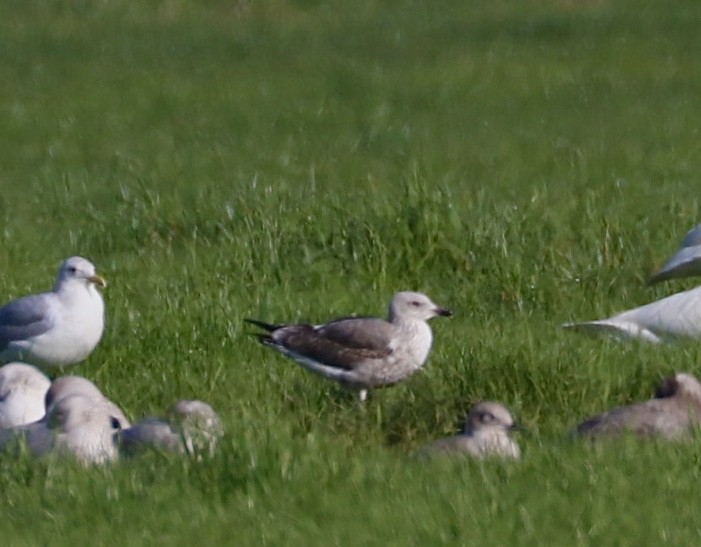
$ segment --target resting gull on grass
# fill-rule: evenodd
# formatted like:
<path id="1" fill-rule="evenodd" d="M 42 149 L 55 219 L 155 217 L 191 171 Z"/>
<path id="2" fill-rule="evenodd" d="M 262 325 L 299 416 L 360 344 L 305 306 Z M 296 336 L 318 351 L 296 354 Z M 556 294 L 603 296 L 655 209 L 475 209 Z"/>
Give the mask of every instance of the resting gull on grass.
<path id="1" fill-rule="evenodd" d="M 69 395 L 56 402 L 46 416 L 37 422 L 3 431 L 0 435 L 0 447 L 5 450 L 24 443 L 32 456 L 39 457 L 49 454 L 74 457 L 84 464 L 100 464 L 117 459 L 118 452 L 114 437 L 120 428 L 119 420 L 110 414 L 106 405 L 95 404 L 95 399 L 81 395 Z"/>
<path id="2" fill-rule="evenodd" d="M 594 438 L 619 436 L 628 433 L 643 438 L 679 439 L 689 435 L 693 429 L 701 424 L 701 385 L 694 376 L 684 373 L 679 373 L 665 379 L 658 385 L 653 399 L 627 406 L 618 407 L 600 415 L 590 418 L 577 426 L 575 433 L 580 436 Z"/>
<path id="3" fill-rule="evenodd" d="M 677 253 L 668 260 L 663 267 L 650 278 L 648 284 L 654 284 L 671 279 L 701 275 L 701 223 L 689 231 L 684 238 Z"/>
<path id="4" fill-rule="evenodd" d="M 28 296 L 11 301 L 0 309 L 0 362 L 21 361 L 42 367 L 55 367 L 62 368 L 82 361 L 93 351 L 102 336 L 104 323 L 104 302 L 97 287 L 105 288 L 106 284 L 103 278 L 96 274 L 94 264 L 81 257 L 71 257 L 62 263 L 52 291 Z"/>
<path id="5" fill-rule="evenodd" d="M 424 294 L 416 292 L 399 292 L 390 300 L 388 320 L 369 317 L 354 317 L 337 319 L 322 325 L 300 324 L 270 324 L 257 320 L 245 320 L 265 330 L 269 334 L 259 334 L 258 338 L 264 344 L 291 358 L 309 370 L 359 392 L 361 401 L 366 400 L 369 389 L 392 385 L 403 380 L 421 368 L 429 355 L 432 343 L 432 332 L 426 321 L 437 316 L 451 316 L 450 311 L 435 304 Z"/>
<path id="6" fill-rule="evenodd" d="M 105 408 L 107 412 L 119 422 L 120 428 L 124 429 L 130 427 L 131 424 L 121 409 L 104 395 L 100 389 L 92 382 L 84 377 L 72 375 L 66 375 L 58 378 L 54 380 L 46 393 L 45 400 L 46 413 L 49 414 L 57 403 L 63 399 L 70 396 L 78 395 L 92 399 L 96 404 Z"/>
<path id="7" fill-rule="evenodd" d="M 466 421 L 464 431 L 460 434 L 437 440 L 425 447 L 417 454 L 421 457 L 446 456 L 466 456 L 481 459 L 496 457 L 511 459 L 520 459 L 520 450 L 518 445 L 510 436 L 510 432 L 517 429 L 516 425 L 510 412 L 502 403 L 488 401 L 477 404 L 470 412 Z"/>
<path id="8" fill-rule="evenodd" d="M 52 382 L 43 373 L 33 366 L 24 363 L 14 362 L 0 367 L 0 430 L 27 424 L 41 419 L 45 413 L 45 395 Z"/>
<path id="9" fill-rule="evenodd" d="M 219 417 L 211 406 L 201 401 L 195 400 L 181 400 L 176 403 L 170 411 L 167 419 L 155 418 L 148 418 L 119 433 L 117 437 L 119 445 L 124 452 L 131 456 L 149 448 L 182 453 L 197 457 L 205 453 L 211 456 L 214 452 L 217 443 L 223 433 L 223 428 Z"/>

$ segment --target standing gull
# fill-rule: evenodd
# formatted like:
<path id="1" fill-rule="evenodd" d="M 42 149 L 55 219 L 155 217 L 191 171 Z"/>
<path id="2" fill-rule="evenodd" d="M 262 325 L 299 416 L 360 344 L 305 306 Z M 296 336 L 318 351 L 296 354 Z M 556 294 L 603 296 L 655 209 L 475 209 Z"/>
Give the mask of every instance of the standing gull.
<path id="1" fill-rule="evenodd" d="M 436 456 L 441 455 L 458 456 L 463 455 L 481 459 L 496 457 L 516 459 L 520 459 L 520 450 L 518 444 L 510 437 L 509 433 L 517 428 L 512 416 L 508 409 L 500 403 L 487 401 L 477 404 L 468 415 L 463 433 L 438 440 L 425 447 L 419 452 L 419 456 Z"/>
<path id="2" fill-rule="evenodd" d="M 426 321 L 436 316 L 451 316 L 452 312 L 438 306 L 426 295 L 416 292 L 399 292 L 390 300 L 388 320 L 369 317 L 354 317 L 337 319 L 322 325 L 300 324 L 270 324 L 252 319 L 245 320 L 269 332 L 258 336 L 261 342 L 291 358 L 309 370 L 348 387 L 359 391 L 361 400 L 365 400 L 369 389 L 392 385 L 403 380 L 421 368 L 429 355 L 432 343 L 432 332 Z"/>
<path id="3" fill-rule="evenodd" d="M 118 436 L 119 445 L 128 454 L 135 454 L 147 448 L 184 453 L 197 457 L 206 452 L 211 456 L 219 439 L 223 433 L 223 428 L 219 417 L 210 405 L 198 400 L 181 400 L 176 403 L 169 413 L 169 419 L 147 418 L 127 429 L 120 432 Z"/>
<path id="4" fill-rule="evenodd" d="M 701 274 L 701 223 L 689 231 L 684 238 L 677 253 L 668 260 L 663 267 L 650 278 L 648 283 L 652 284 L 671 279 L 676 278 L 696 276 Z"/>
<path id="5" fill-rule="evenodd" d="M 45 413 L 45 395 L 51 384 L 50 380 L 36 368 L 25 363 L 13 362 L 0 367 L 0 430 L 6 429 L 30 423 L 42 418 Z"/>
<path id="6" fill-rule="evenodd" d="M 102 335 L 104 323 L 104 302 L 97 287 L 105 288 L 106 284 L 103 278 L 96 274 L 94 264 L 81 257 L 70 257 L 61 265 L 52 291 L 16 299 L 0 308 L 0 360 L 5 362 L 19 360 L 43 367 L 64 367 L 84 360 L 96 346 Z"/>
<path id="7" fill-rule="evenodd" d="M 679 373 L 664 380 L 658 385 L 653 399 L 627 406 L 618 407 L 600 415 L 588 419 L 577 426 L 575 433 L 580 436 L 593 438 L 618 436 L 627 433 L 633 434 L 641 438 L 650 438 L 679 439 L 689 434 L 693 428 L 701 425 L 701 385 L 694 376 L 684 373 Z"/>

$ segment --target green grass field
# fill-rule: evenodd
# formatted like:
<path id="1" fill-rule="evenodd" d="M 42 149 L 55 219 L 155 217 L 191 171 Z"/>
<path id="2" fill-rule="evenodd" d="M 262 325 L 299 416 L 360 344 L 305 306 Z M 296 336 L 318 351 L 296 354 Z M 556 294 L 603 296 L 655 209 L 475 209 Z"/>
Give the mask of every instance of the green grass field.
<path id="1" fill-rule="evenodd" d="M 4 545 L 216 545 L 689 545 L 701 542 L 701 441 L 676 445 L 623 442 L 597 448 L 570 441 L 566 431 L 579 420 L 604 409 L 650 396 L 658 379 L 677 370 L 701 374 L 700 344 L 654 347 L 597 340 L 559 330 L 560 322 L 606 316 L 694 285 L 691 279 L 648 289 L 643 280 L 675 250 L 683 234 L 699 220 L 701 82 L 698 2 L 479 0 L 322 2 L 318 0 L 157 1 L 10 0 L 0 3 L 0 301 L 50 287 L 61 259 L 78 253 L 91 259 L 107 278 L 108 329 L 96 352 L 73 370 L 93 380 L 133 418 L 160 412 L 178 398 L 201 398 L 220 410 L 228 432 L 216 456 L 199 463 L 156 453 L 103 468 L 85 469 L 71 461 L 0 458 L 0 536 Z M 435 346 L 425 369 L 400 386 L 375 392 L 365 408 L 342 390 L 254 342 L 242 318 L 314 321 L 352 313 L 382 315 L 394 291 L 418 289 L 455 311 L 453 319 L 433 321 Z M 518 436 L 525 456 L 520 463 L 417 461 L 410 455 L 430 439 L 456 431 L 468 407 L 482 399 L 504 400 L 528 430 Z"/>

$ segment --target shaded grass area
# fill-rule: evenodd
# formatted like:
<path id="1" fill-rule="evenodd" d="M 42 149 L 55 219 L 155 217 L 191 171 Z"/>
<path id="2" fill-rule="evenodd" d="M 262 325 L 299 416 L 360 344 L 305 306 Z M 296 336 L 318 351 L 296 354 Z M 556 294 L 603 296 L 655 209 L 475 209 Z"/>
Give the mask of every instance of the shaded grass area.
<path id="1" fill-rule="evenodd" d="M 244 2 L 46 2 L 0 4 L 0 132 L 6 145 L 0 149 L 0 292 L 4 300 L 49 286 L 60 260 L 75 253 L 90 257 L 108 277 L 108 329 L 96 353 L 74 370 L 94 380 L 133 417 L 159 412 L 179 397 L 202 397 L 221 412 L 229 433 L 217 456 L 200 464 L 157 455 L 89 472 L 69 462 L 0 459 L 2 535 L 17 544 L 57 542 L 322 544 L 697 543 L 696 511 L 699 443 L 595 448 L 569 442 L 566 433 L 576 421 L 614 405 L 648 397 L 659 377 L 679 370 L 700 374 L 697 343 L 658 348 L 590 339 L 559 331 L 559 322 L 601 317 L 694 285 L 690 280 L 647 289 L 643 282 L 698 219 L 698 10 L 694 3 L 574 2 Z M 376 393 L 364 409 L 340 390 L 253 343 L 241 319 L 322 321 L 337 314 L 382 314 L 393 292 L 405 289 L 422 290 L 457 313 L 450 321 L 434 321 L 435 347 L 427 368 L 403 385 Z M 503 399 L 529 431 L 520 438 L 525 459 L 517 465 L 413 461 L 410 455 L 421 443 L 456 430 L 470 405 L 482 399 Z"/>

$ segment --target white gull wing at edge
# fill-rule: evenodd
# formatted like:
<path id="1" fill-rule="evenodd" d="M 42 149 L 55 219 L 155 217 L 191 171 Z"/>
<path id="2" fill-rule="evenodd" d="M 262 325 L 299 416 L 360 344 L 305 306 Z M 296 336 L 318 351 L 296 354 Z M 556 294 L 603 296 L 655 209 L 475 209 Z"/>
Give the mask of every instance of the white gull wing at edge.
<path id="1" fill-rule="evenodd" d="M 585 322 L 564 324 L 562 328 L 584 330 L 607 333 L 624 338 L 636 338 L 654 342 L 660 342 L 666 339 L 681 338 L 701 338 L 701 287 L 697 287 L 621 313 L 607 319 Z"/>

